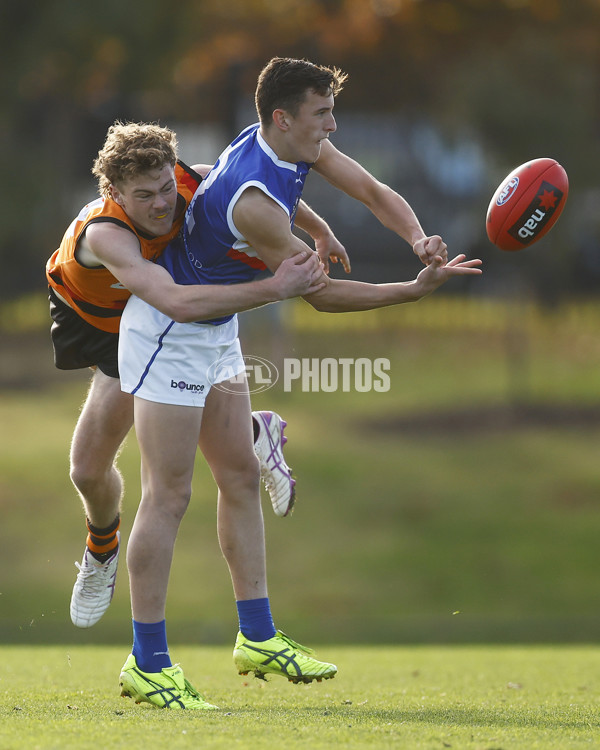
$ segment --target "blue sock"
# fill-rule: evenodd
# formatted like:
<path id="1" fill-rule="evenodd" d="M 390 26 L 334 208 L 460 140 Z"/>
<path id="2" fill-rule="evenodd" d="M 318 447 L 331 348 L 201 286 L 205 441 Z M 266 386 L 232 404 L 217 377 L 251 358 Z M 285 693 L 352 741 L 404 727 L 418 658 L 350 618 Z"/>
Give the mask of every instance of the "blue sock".
<path id="1" fill-rule="evenodd" d="M 141 623 L 133 620 L 133 633 L 134 639 L 132 652 L 141 671 L 151 673 L 160 672 L 163 668 L 172 666 L 167 643 L 165 620 L 157 623 Z"/>
<path id="2" fill-rule="evenodd" d="M 250 600 L 240 600 L 236 602 L 238 612 L 239 624 L 239 628 L 245 637 L 252 641 L 264 641 L 273 637 L 276 633 L 270 609 L 269 598 L 261 598 Z"/>

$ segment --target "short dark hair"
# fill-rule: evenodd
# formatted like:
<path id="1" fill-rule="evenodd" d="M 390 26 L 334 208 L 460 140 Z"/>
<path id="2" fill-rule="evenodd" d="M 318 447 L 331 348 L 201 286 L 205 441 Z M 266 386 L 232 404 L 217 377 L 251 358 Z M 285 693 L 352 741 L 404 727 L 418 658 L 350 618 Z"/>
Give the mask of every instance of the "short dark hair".
<path id="1" fill-rule="evenodd" d="M 347 77 L 340 69 L 317 65 L 305 60 L 275 57 L 270 60 L 259 75 L 255 96 L 256 109 L 262 125 L 267 126 L 271 123 L 273 112 L 277 109 L 284 109 L 292 115 L 296 115 L 308 92 L 312 91 L 323 96 L 331 94 L 335 97 L 342 89 Z"/>

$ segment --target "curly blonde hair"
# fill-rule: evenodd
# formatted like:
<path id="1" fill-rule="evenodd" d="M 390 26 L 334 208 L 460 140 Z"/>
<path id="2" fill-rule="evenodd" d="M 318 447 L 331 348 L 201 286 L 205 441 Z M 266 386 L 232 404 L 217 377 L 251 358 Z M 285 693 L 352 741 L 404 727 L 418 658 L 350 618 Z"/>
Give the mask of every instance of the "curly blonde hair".
<path id="1" fill-rule="evenodd" d="M 154 170 L 161 170 L 165 165 L 175 166 L 177 159 L 177 141 L 175 133 L 168 128 L 154 124 L 142 123 L 124 123 L 117 121 L 108 130 L 104 144 L 93 164 L 92 173 L 97 179 L 100 194 L 106 197 L 110 196 L 109 187 Z"/>

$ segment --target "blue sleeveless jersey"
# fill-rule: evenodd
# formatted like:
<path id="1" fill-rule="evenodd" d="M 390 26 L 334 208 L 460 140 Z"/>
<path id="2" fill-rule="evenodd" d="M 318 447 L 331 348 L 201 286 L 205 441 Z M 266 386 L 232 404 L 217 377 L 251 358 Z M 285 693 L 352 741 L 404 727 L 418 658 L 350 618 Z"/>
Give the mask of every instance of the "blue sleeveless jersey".
<path id="1" fill-rule="evenodd" d="M 255 124 L 245 129 L 223 152 L 210 172 L 200 185 L 188 208 L 180 236 L 168 245 L 158 262 L 167 269 L 178 284 L 232 284 L 250 281 L 267 268 L 233 223 L 233 208 L 244 191 L 250 187 L 259 188 L 287 212 L 292 227 L 310 165 L 304 162 L 292 163 L 281 161 L 259 133 L 259 125 Z M 221 324 L 231 319 L 234 315 L 230 315 L 202 323 Z"/>

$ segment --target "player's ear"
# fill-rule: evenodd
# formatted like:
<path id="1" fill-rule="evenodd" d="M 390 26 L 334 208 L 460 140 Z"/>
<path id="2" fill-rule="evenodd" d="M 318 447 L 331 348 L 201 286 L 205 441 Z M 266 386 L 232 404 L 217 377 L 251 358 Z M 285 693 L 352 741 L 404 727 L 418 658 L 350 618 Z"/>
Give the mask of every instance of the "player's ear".
<path id="1" fill-rule="evenodd" d="M 116 187 L 112 184 L 110 184 L 109 187 L 109 194 L 113 201 L 122 206 L 122 198 L 120 193 Z"/>
<path id="2" fill-rule="evenodd" d="M 273 113 L 273 121 L 277 128 L 283 131 L 287 131 L 289 128 L 288 114 L 284 110 L 280 109 L 276 109 Z"/>

